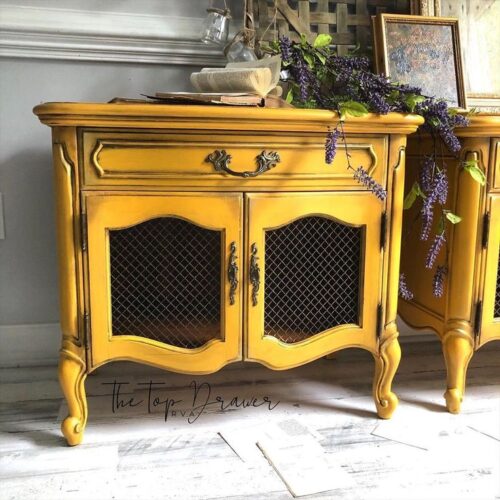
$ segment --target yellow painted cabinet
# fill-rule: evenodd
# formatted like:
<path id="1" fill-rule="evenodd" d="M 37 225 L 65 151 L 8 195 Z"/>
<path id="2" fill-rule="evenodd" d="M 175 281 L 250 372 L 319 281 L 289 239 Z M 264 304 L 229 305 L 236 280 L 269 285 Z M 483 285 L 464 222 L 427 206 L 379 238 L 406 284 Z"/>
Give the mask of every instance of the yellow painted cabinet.
<path id="1" fill-rule="evenodd" d="M 447 229 L 447 251 L 442 251 L 436 263 L 447 269 L 442 297 L 433 296 L 433 278 L 435 270 L 422 269 L 422 265 L 429 250 L 430 242 L 419 240 L 420 229 L 419 208 L 416 204 L 405 213 L 401 268 L 414 295 L 412 300 L 399 299 L 399 313 L 407 323 L 416 328 L 431 328 L 440 336 L 447 370 L 447 384 L 445 398 L 448 410 L 453 413 L 459 413 L 465 390 L 467 367 L 474 353 L 490 340 L 500 340 L 500 169 L 500 115 L 471 115 L 469 126 L 455 129 L 463 148 L 457 158 L 442 148 L 444 162 L 447 166 L 449 180 L 448 209 L 461 217 L 461 222 Z M 411 187 L 416 179 L 419 165 L 423 157 L 432 147 L 430 138 L 416 136 L 409 139 L 406 184 Z M 484 185 L 476 182 L 462 166 L 463 161 L 475 162 L 483 172 L 486 180 Z M 438 227 L 441 208 L 437 208 L 434 217 L 434 231 Z"/>
<path id="2" fill-rule="evenodd" d="M 347 346 L 369 350 L 375 361 L 373 396 L 379 417 L 389 419 L 399 403 L 391 384 L 400 360 L 396 314 L 401 232 L 406 135 L 415 131 L 422 118 L 399 114 L 350 118 L 343 124 L 347 139 L 331 165 L 325 163 L 325 134 L 339 123 L 337 114 L 324 110 L 278 109 L 210 106 L 153 105 L 140 103 L 53 103 L 36 106 L 35 113 L 52 128 L 58 235 L 62 342 L 58 376 L 69 407 L 61 429 L 69 444 L 80 444 L 88 416 L 84 384 L 87 373 L 112 360 L 130 360 L 184 373 L 211 373 L 236 360 L 253 360 L 278 370 L 295 367 Z M 360 184 L 348 167 L 345 154 L 388 192 L 381 201 Z"/>

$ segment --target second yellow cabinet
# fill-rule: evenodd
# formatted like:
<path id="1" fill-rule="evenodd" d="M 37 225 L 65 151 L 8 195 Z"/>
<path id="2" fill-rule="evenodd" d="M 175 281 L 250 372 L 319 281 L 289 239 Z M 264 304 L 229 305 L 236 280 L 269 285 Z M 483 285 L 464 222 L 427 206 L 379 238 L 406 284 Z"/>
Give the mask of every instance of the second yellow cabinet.
<path id="1" fill-rule="evenodd" d="M 436 264 L 446 269 L 443 291 L 440 297 L 433 296 L 433 270 L 420 271 L 414 262 L 424 262 L 431 242 L 419 240 L 419 208 L 416 203 L 405 215 L 404 224 L 403 255 L 401 268 L 408 280 L 408 285 L 415 295 L 411 301 L 400 299 L 399 310 L 402 318 L 411 326 L 417 328 L 430 328 L 436 332 L 441 340 L 447 372 L 445 399 L 448 410 L 453 413 L 459 413 L 465 392 L 467 368 L 474 353 L 487 343 L 494 340 L 500 340 L 500 116 L 496 114 L 476 114 L 471 116 L 469 126 L 454 130 L 463 146 L 459 157 L 452 156 L 442 147 L 443 161 L 447 166 L 450 190 L 448 208 L 462 218 L 461 222 L 447 229 L 447 251 L 441 252 Z M 424 152 L 432 151 L 432 138 L 416 136 L 409 140 L 407 185 L 412 186 Z M 485 179 L 484 186 L 472 178 L 463 166 L 467 162 L 472 162 L 483 172 Z M 433 231 L 437 231 L 442 208 L 435 207 Z"/>

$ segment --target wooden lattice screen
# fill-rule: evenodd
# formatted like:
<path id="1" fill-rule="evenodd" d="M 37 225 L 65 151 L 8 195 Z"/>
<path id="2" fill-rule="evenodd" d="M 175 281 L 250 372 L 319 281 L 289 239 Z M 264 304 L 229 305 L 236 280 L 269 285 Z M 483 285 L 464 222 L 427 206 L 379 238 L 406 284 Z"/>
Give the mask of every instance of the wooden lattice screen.
<path id="1" fill-rule="evenodd" d="M 311 42 L 318 33 L 328 33 L 332 35 L 333 43 L 336 47 L 338 55 L 345 55 L 349 48 L 359 44 L 363 51 L 371 46 L 371 16 L 384 12 L 391 13 L 410 13 L 410 0 L 318 0 L 314 1 L 302 0 L 253 0 L 253 15 L 257 41 L 268 41 L 276 39 L 280 35 L 285 35 L 294 40 L 298 40 L 301 32 L 306 34 Z"/>

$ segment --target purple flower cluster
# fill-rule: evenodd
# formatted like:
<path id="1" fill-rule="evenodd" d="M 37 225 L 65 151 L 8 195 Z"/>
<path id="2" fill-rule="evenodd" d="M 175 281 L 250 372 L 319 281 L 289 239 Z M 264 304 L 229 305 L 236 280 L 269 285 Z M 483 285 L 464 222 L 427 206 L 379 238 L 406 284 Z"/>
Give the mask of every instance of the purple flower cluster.
<path id="1" fill-rule="evenodd" d="M 340 132 L 336 127 L 333 131 L 328 132 L 326 139 L 325 146 L 325 161 L 327 164 L 331 164 L 336 155 L 337 143 Z"/>
<path id="2" fill-rule="evenodd" d="M 370 61 L 367 57 L 363 56 L 340 56 L 332 55 L 329 59 L 328 63 L 334 71 L 339 72 L 346 72 L 361 71 L 370 72 Z"/>
<path id="3" fill-rule="evenodd" d="M 383 97 L 378 94 L 374 92 L 367 92 L 367 100 L 369 103 L 371 110 L 382 115 L 387 114 L 391 111 L 391 106 L 387 103 Z"/>
<path id="4" fill-rule="evenodd" d="M 356 75 L 358 87 L 359 98 L 362 102 L 366 102 L 371 110 L 380 114 L 386 114 L 391 111 L 391 107 L 386 98 L 386 95 L 391 91 L 389 80 L 382 76 L 372 74 L 368 72 L 364 72 Z"/>
<path id="5" fill-rule="evenodd" d="M 423 241 L 428 239 L 432 225 L 434 206 L 437 203 L 443 206 L 446 204 L 448 192 L 448 179 L 446 171 L 444 169 L 438 171 L 434 176 L 434 178 L 429 189 L 424 191 L 426 197 L 423 201 L 421 214 L 422 216 L 422 228 L 420 238 Z M 424 182 L 428 182 L 426 178 Z"/>
<path id="6" fill-rule="evenodd" d="M 413 299 L 413 294 L 408 287 L 406 280 L 406 277 L 404 273 L 401 273 L 399 277 L 399 296 L 405 300 L 409 301 Z"/>
<path id="7" fill-rule="evenodd" d="M 328 93 L 332 100 L 334 108 L 336 102 L 351 100 L 365 102 L 369 104 L 373 99 L 374 105 L 384 109 L 382 94 L 386 91 L 381 89 L 381 87 L 388 84 L 385 78 L 370 72 L 370 64 L 369 59 L 365 57 L 347 56 L 339 56 L 331 55 L 328 59 L 326 66 L 327 71 L 332 78 L 328 81 L 329 86 Z"/>
<path id="8" fill-rule="evenodd" d="M 463 115 L 457 114 L 453 115 L 455 116 L 450 117 L 452 123 L 450 124 L 454 127 L 466 127 L 469 125 L 469 121 L 467 117 Z"/>
<path id="9" fill-rule="evenodd" d="M 429 98 L 416 105 L 415 112 L 422 115 L 425 120 L 425 127 L 432 132 L 437 132 L 449 150 L 453 153 L 458 153 L 461 148 L 460 142 L 453 131 L 454 127 L 459 126 L 468 126 L 468 121 L 464 116 L 457 114 L 450 114 L 447 103 L 442 100 L 437 100 Z"/>
<path id="10" fill-rule="evenodd" d="M 354 179 L 358 182 L 366 187 L 370 191 L 375 194 L 376 197 L 383 201 L 387 197 L 387 193 L 383 187 L 373 179 L 365 169 L 360 165 L 355 171 L 353 175 Z"/>
<path id="11" fill-rule="evenodd" d="M 433 284 L 432 284 L 434 296 L 438 297 L 442 297 L 444 292 L 444 286 L 445 278 L 448 272 L 447 267 L 443 266 L 437 266 L 433 279 Z"/>
<path id="12" fill-rule="evenodd" d="M 420 241 L 424 241 L 428 240 L 432 226 L 433 220 L 433 207 L 425 202 L 424 200 L 421 212 L 422 222 L 421 230 L 420 235 Z"/>
<path id="13" fill-rule="evenodd" d="M 292 59 L 292 45 L 291 41 L 288 37 L 284 36 L 279 37 L 279 42 L 281 57 L 282 61 L 286 64 L 290 63 Z"/>
<path id="14" fill-rule="evenodd" d="M 427 269 L 431 269 L 434 265 L 436 260 L 437 259 L 442 248 L 446 241 L 445 231 L 443 231 L 435 236 L 435 238 L 429 249 L 426 259 L 425 266 Z"/>
<path id="15" fill-rule="evenodd" d="M 441 138 L 448 148 L 452 153 L 457 153 L 461 150 L 461 145 L 459 140 L 453 132 L 452 128 L 444 124 L 439 124 L 436 128 Z"/>
<path id="16" fill-rule="evenodd" d="M 425 156 L 423 160 L 420 168 L 419 177 L 419 181 L 420 187 L 424 193 L 429 193 L 432 188 L 432 182 L 434 174 L 435 166 L 435 159 L 431 156 Z"/>
<path id="17" fill-rule="evenodd" d="M 447 200 L 449 186 L 447 172 L 443 169 L 437 173 L 435 177 L 435 181 L 433 187 L 433 191 L 435 194 L 438 203 L 443 206 L 446 204 Z"/>
<path id="18" fill-rule="evenodd" d="M 308 67 L 304 60 L 300 58 L 294 58 L 295 60 L 294 65 L 290 67 L 291 73 L 299 87 L 300 91 L 300 98 L 304 103 L 309 97 L 309 83 L 311 79 L 311 75 Z"/>
<path id="19" fill-rule="evenodd" d="M 392 90 L 396 89 L 404 94 L 411 94 L 420 95 L 422 94 L 422 90 L 421 88 L 416 86 L 412 86 L 408 84 L 400 84 L 392 83 Z"/>

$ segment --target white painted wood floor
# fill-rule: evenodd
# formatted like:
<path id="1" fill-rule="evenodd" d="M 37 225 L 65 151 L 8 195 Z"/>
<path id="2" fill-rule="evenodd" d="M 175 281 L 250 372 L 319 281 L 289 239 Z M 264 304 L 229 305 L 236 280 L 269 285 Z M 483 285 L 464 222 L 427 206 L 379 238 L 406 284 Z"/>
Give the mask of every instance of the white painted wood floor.
<path id="1" fill-rule="evenodd" d="M 66 413 L 66 404 L 62 401 L 55 367 L 0 370 L 0 499 L 233 499 L 292 499 L 285 485 L 255 444 L 258 432 L 286 421 L 299 422 L 308 427 L 317 438 L 331 466 L 331 473 L 342 487 L 301 498 L 380 499 L 500 499 L 500 343 L 491 343 L 475 354 L 469 369 L 467 393 L 460 416 L 444 412 L 445 372 L 439 342 L 430 341 L 403 345 L 404 355 L 393 386 L 400 397 L 400 405 L 391 421 L 376 419 L 371 393 L 371 382 L 374 365 L 370 353 L 358 350 L 340 351 L 334 360 L 322 360 L 293 370 L 276 372 L 255 364 L 236 364 L 208 377 L 180 375 L 129 363 L 115 363 L 103 367 L 88 378 L 86 384 L 90 414 L 83 445 L 73 448 L 66 447 L 59 431 L 60 420 Z M 160 406 L 150 415 L 145 404 L 112 412 L 111 385 L 102 385 L 116 380 L 128 382 L 123 399 L 147 400 L 149 391 L 138 383 L 152 381 L 166 383 L 153 394 L 184 401 L 171 409 L 190 407 L 193 393 L 189 386 L 192 380 L 211 383 L 212 399 L 219 395 L 229 402 L 233 396 L 262 398 L 267 396 L 279 405 L 271 411 L 263 407 L 220 410 L 211 407 L 190 425 L 186 416 L 170 414 L 166 423 Z M 230 447 L 220 433 L 240 437 L 240 445 Z"/>

